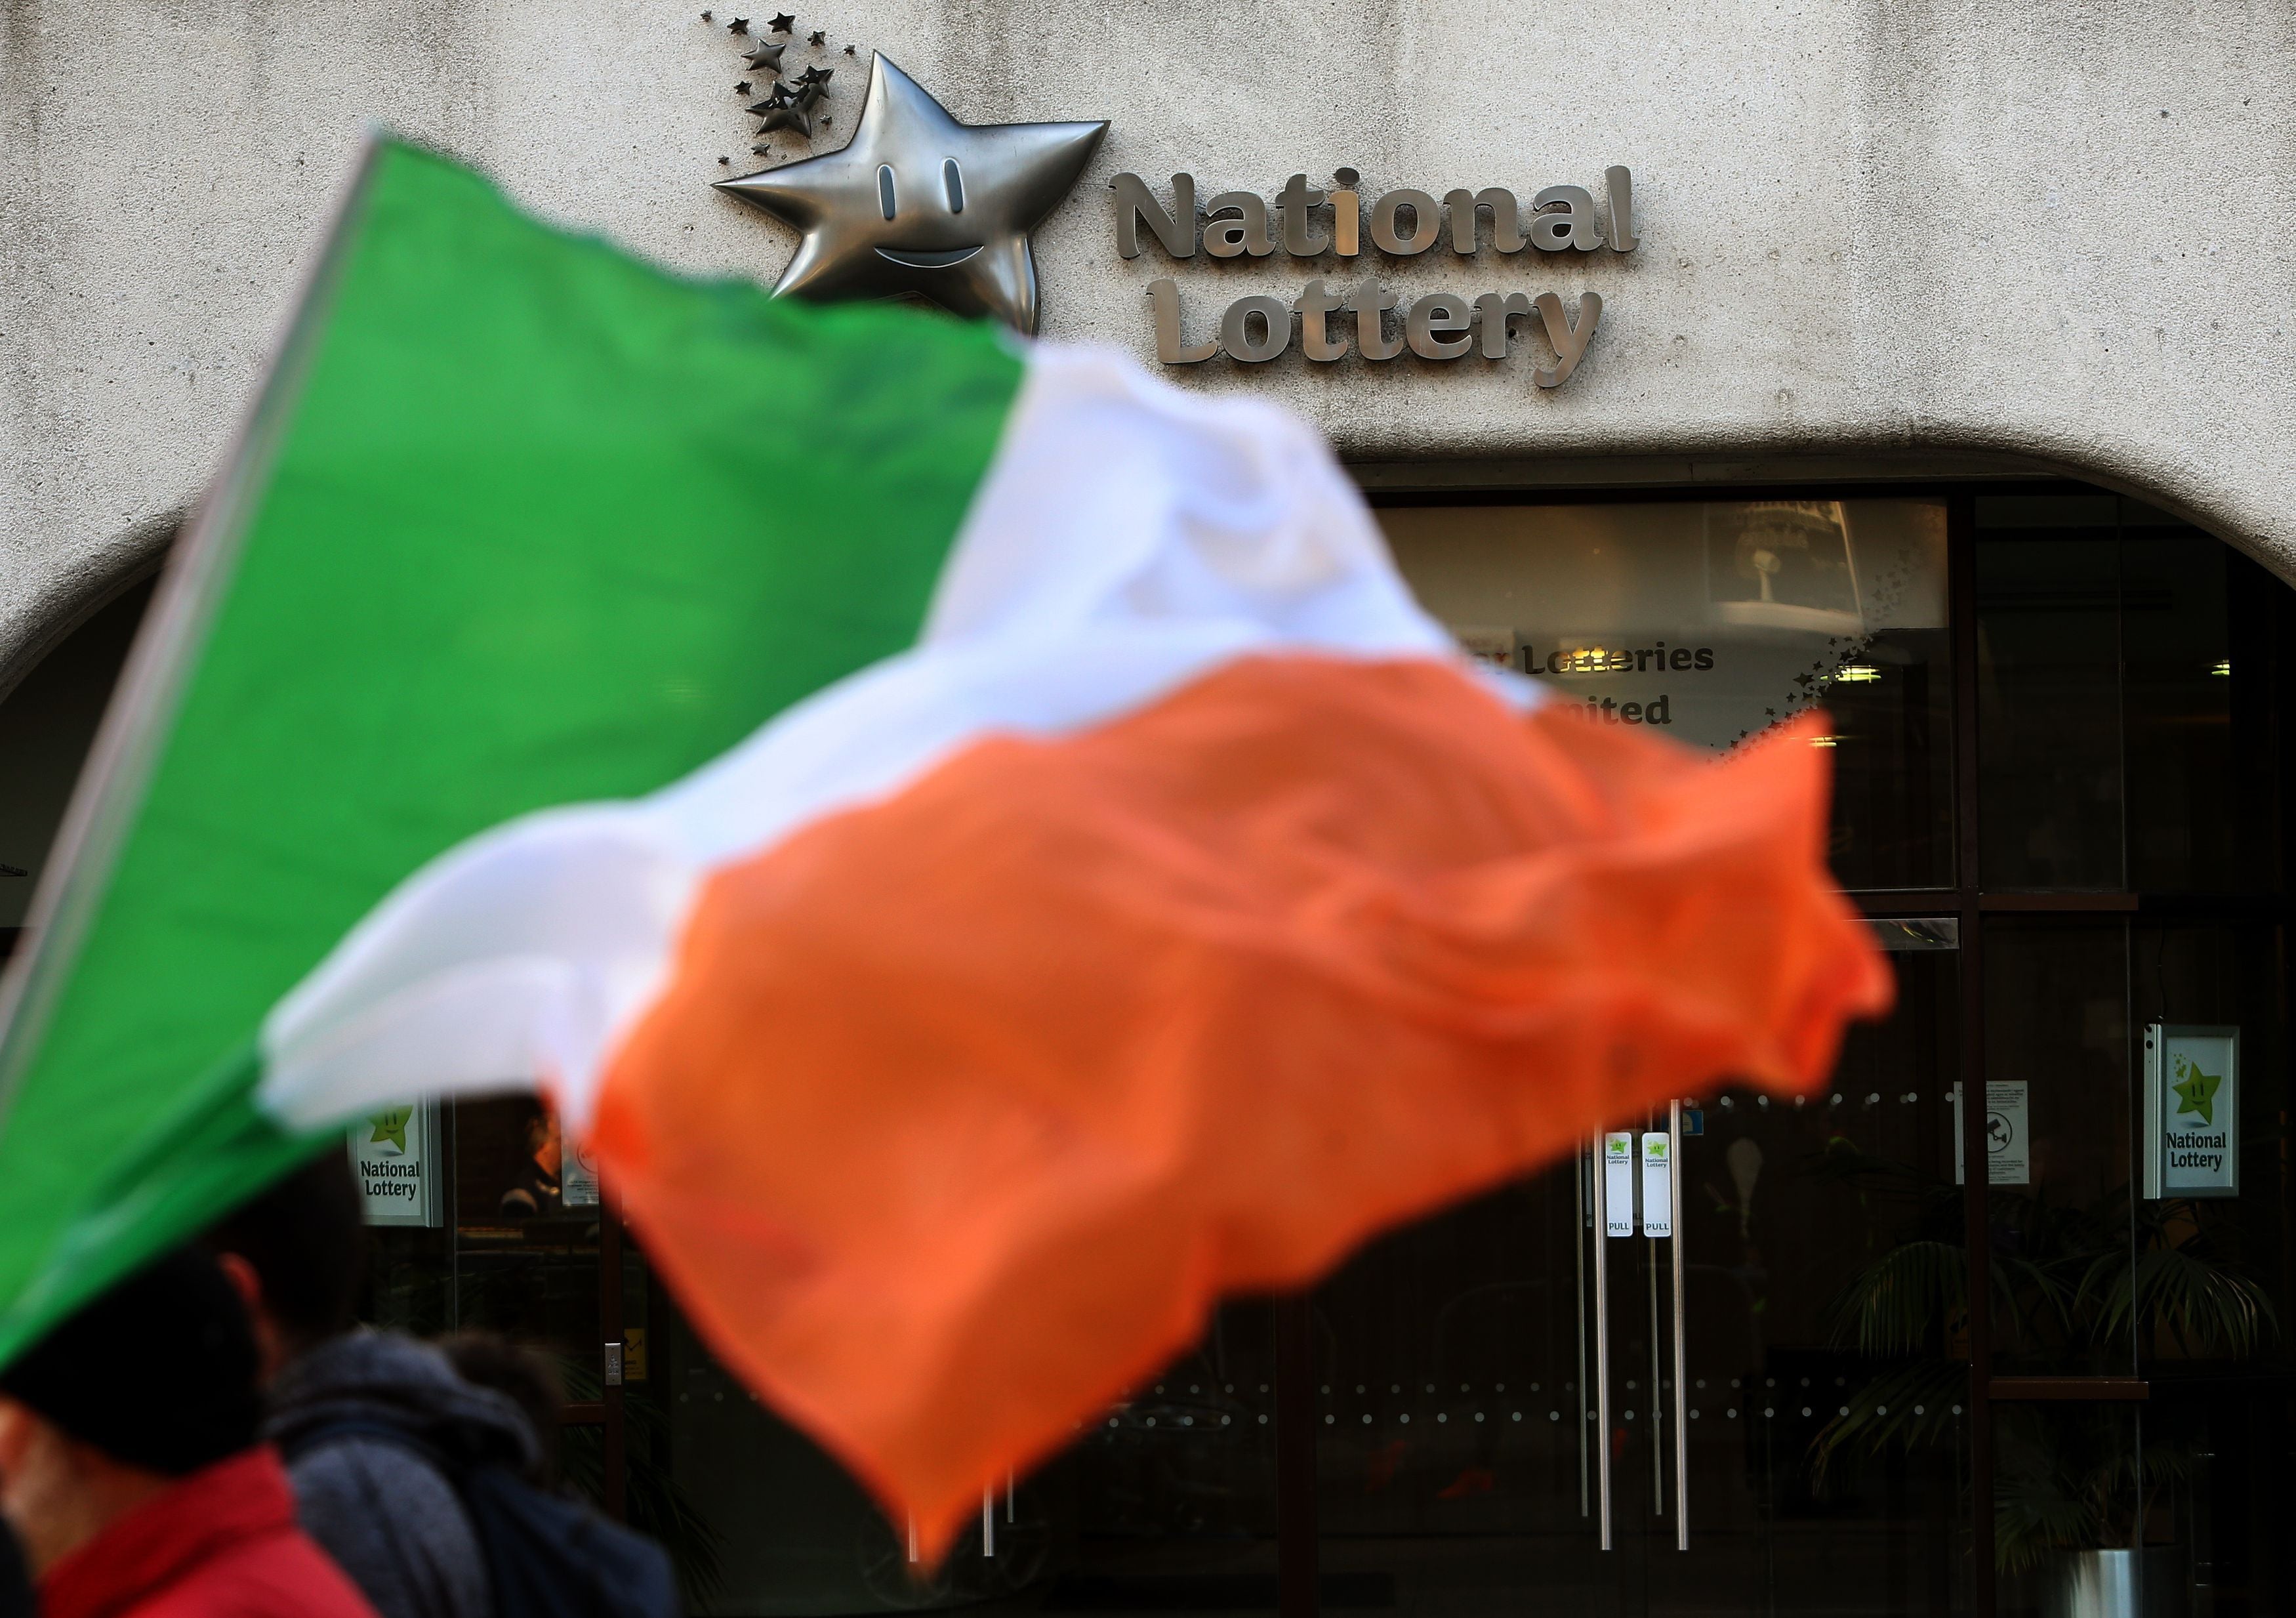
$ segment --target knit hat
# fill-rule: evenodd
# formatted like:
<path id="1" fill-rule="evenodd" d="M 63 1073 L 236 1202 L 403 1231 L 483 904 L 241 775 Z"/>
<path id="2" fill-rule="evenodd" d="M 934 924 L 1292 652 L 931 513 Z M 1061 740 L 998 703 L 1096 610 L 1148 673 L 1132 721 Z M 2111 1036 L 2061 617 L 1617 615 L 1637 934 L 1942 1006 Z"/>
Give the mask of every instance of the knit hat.
<path id="1" fill-rule="evenodd" d="M 0 1392 L 22 1403 L 67 1433 L 117 1461 L 175 1477 L 186 1475 L 255 1443 L 260 1414 L 258 1353 L 242 1302 L 211 1255 L 189 1247 L 168 1253 L 79 1309 L 0 1373 Z"/>

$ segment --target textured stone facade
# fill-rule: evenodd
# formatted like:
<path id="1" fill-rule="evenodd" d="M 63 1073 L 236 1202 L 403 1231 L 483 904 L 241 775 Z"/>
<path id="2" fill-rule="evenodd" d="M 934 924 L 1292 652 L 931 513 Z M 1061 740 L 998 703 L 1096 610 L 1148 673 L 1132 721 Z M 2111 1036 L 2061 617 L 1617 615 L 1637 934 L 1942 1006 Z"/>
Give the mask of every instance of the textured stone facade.
<path id="1" fill-rule="evenodd" d="M 1197 341 L 1234 300 L 1375 275 L 1407 303 L 1432 292 L 1600 294 L 1602 328 L 1566 386 L 1535 387 L 1532 358 L 1277 360 L 1174 367 L 1184 385 L 1258 394 L 1309 413 L 1375 480 L 1436 484 L 1775 477 L 1828 466 L 1913 474 L 1948 466 L 2069 472 L 2164 504 L 2296 578 L 2289 445 L 2296 408 L 2296 12 L 2263 0 L 2178 8 L 2035 6 L 2021 0 L 1722 0 L 1687 7 L 1628 0 L 1160 5 L 842 0 L 800 18 L 798 56 L 836 70 L 815 151 L 847 138 L 873 48 L 885 51 L 964 120 L 1108 118 L 1113 125 L 1072 196 L 1037 235 L 1046 334 L 1155 351 L 1148 283 L 1173 276 Z M 371 122 L 386 123 L 479 163 L 526 202 L 687 270 L 773 277 L 794 238 L 709 185 L 754 165 L 738 40 L 694 1 L 301 0 L 294 5 L 167 0 L 119 12 L 51 0 L 0 0 L 0 686 L 152 554 L 221 457 Z M 1436 252 L 1319 269 L 1290 257 L 1119 256 L 1111 176 L 1278 197 L 1289 177 L 1359 170 L 1362 192 L 1602 185 L 1609 165 L 1631 168 L 1641 242 L 1633 253 Z"/>

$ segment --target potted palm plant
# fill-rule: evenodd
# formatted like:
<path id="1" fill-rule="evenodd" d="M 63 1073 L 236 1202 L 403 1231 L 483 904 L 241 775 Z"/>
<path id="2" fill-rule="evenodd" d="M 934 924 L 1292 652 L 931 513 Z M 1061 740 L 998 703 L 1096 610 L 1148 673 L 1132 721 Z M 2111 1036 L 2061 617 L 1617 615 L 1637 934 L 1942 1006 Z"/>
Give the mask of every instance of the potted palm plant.
<path id="1" fill-rule="evenodd" d="M 2123 1190 L 2084 1210 L 2054 1205 L 2046 1196 L 1994 1187 L 1989 1200 L 1995 1228 L 1988 1257 L 1989 1298 L 2000 1370 L 2037 1360 L 2054 1375 L 2128 1374 L 2140 1353 L 2151 1361 L 2252 1359 L 2276 1336 L 2276 1321 L 2267 1293 L 2218 1249 L 2205 1210 L 2185 1201 L 2129 1203 Z M 2165 1503 L 2193 1465 L 2190 1442 L 2154 1436 L 2138 1443 L 2128 1406 L 2068 1401 L 1996 1403 L 1993 1518 L 1997 1565 L 2046 1612 L 2152 1618 L 2182 1610 L 2185 1547 L 2161 1542 L 2169 1525 Z M 1857 1269 L 1833 1302 L 1833 1340 L 1873 1361 L 1874 1374 L 1857 1398 L 1813 1441 L 1813 1482 L 1818 1488 L 1855 1456 L 1949 1441 L 1966 1388 L 1967 1283 L 1957 1187 L 1921 1185 L 1906 1166 L 1866 1156 L 1837 1140 L 1812 1169 L 1830 1177 L 1889 1180 L 1916 1212 L 1899 1243 Z"/>

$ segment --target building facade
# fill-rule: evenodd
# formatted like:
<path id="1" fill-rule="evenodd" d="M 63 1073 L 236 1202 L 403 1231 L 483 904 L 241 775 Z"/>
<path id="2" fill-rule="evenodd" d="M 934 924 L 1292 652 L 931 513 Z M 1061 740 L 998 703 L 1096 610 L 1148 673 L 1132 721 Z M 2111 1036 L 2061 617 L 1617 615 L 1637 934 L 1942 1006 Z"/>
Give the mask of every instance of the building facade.
<path id="1" fill-rule="evenodd" d="M 488 1326 L 559 1357 L 569 1474 L 674 1545 L 701 1612 L 800 1616 L 981 1606 L 1050 1613 L 1480 1612 L 1509 1606 L 1636 1613 L 2230 1613 L 2296 1610 L 2288 1517 L 2296 1206 L 2287 1146 L 2296 513 L 2290 493 L 2296 14 L 2283 7 L 1760 4 L 1114 9 L 857 0 L 784 20 L 710 5 L 174 4 L 119 17 L 22 0 L 0 7 L 0 925 L 15 927 L 168 543 L 225 452 L 375 119 L 480 165 L 525 203 L 693 273 L 784 275 L 800 234 L 718 184 L 840 151 L 894 69 L 963 124 L 1107 121 L 1065 193 L 1021 199 L 994 160 L 887 156 L 858 204 L 897 283 L 1133 352 L 1185 388 L 1275 401 L 1319 423 L 1367 489 L 1413 588 L 1472 652 L 1547 678 L 1595 716 L 1717 750 L 1816 706 L 1838 770 L 1832 859 L 1899 970 L 1898 1009 L 1854 1037 L 1825 1092 L 1792 1104 L 1725 1088 L 1589 1146 L 1586 1158 L 1380 1241 L 1308 1295 L 1230 1304 L 1193 1352 L 1003 1491 L 947 1565 L 926 1570 L 835 1467 L 720 1370 L 545 1115 L 505 1099 L 398 1117 L 374 1229 L 373 1317 L 422 1331 Z M 922 194 L 937 219 L 998 217 L 1034 243 L 988 283 L 968 241 L 885 236 Z"/>

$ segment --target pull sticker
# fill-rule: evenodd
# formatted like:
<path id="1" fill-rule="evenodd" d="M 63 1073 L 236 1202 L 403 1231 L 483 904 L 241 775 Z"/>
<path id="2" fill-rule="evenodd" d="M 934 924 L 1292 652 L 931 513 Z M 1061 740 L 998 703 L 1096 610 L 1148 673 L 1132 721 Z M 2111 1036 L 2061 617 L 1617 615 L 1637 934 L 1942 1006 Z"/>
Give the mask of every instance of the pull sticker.
<path id="1" fill-rule="evenodd" d="M 1603 1179 L 1606 1236 L 1614 1237 L 1632 1236 L 1635 1230 L 1634 1164 L 1634 1137 L 1628 1132 L 1607 1133 L 1603 1138 Z"/>
<path id="2" fill-rule="evenodd" d="M 1647 1236 L 1661 1238 L 1672 1237 L 1671 1170 L 1671 1144 L 1668 1133 L 1649 1131 L 1641 1136 L 1643 1230 Z"/>

